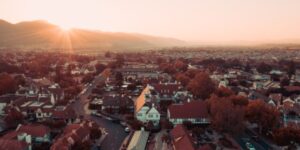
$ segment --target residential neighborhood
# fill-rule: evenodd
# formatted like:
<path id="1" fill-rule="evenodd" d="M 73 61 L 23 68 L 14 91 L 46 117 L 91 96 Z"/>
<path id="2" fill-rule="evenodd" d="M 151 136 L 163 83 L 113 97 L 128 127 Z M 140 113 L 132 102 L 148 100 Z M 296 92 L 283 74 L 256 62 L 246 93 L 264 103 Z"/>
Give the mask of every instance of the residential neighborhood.
<path id="1" fill-rule="evenodd" d="M 160 50 L 148 57 L 147 53 L 138 55 L 134 53 L 111 54 L 105 53 L 96 57 L 85 55 L 74 55 L 71 60 L 67 55 L 56 53 L 50 53 L 46 55 L 23 53 L 24 54 L 5 53 L 1 54 L 1 94 L 0 98 L 1 126 L 0 149 L 20 149 L 24 150 L 45 149 L 55 150 L 84 149 L 172 150 L 243 149 L 299 149 L 300 129 L 300 80 L 298 80 L 300 66 L 296 60 L 286 60 L 270 63 L 264 61 L 253 63 L 247 61 L 235 59 L 210 58 L 201 60 L 197 60 L 189 57 L 165 56 Z"/>

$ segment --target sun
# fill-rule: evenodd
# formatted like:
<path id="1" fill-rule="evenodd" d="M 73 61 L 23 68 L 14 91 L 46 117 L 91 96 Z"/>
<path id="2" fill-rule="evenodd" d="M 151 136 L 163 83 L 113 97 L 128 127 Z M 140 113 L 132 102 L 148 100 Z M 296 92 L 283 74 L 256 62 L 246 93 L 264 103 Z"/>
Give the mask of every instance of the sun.
<path id="1" fill-rule="evenodd" d="M 64 31 L 70 31 L 73 27 L 70 26 L 65 24 L 66 25 L 60 25 L 59 27 Z"/>

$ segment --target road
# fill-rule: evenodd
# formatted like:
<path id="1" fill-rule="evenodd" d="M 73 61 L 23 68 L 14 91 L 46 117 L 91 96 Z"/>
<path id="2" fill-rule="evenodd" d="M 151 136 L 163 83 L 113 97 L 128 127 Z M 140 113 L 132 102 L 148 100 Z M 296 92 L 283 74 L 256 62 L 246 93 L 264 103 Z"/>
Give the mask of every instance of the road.
<path id="1" fill-rule="evenodd" d="M 248 142 L 252 144 L 255 148 L 257 150 L 270 150 L 272 149 L 270 145 L 269 145 L 260 138 L 261 137 L 256 138 L 256 140 L 251 137 L 255 136 L 255 134 L 254 134 L 249 130 L 247 128 L 246 131 L 238 137 L 235 138 L 235 139 L 240 145 L 243 149 L 247 150 L 246 146 L 246 142 Z"/>
<path id="2" fill-rule="evenodd" d="M 105 82 L 105 78 L 103 76 L 99 75 L 100 76 L 96 76 L 94 80 L 91 84 L 86 87 L 86 91 L 78 95 L 78 98 L 72 105 L 74 109 L 77 113 L 78 115 L 83 117 L 83 118 L 92 120 L 102 127 L 106 129 L 105 130 L 108 134 L 101 145 L 101 150 L 119 150 L 120 147 L 123 141 L 126 137 L 129 134 L 124 131 L 124 127 L 123 127 L 119 124 L 113 123 L 110 121 L 99 117 L 93 116 L 92 117 L 87 109 L 88 101 L 89 103 L 88 97 L 91 93 L 93 88 L 98 84 L 102 82 Z"/>

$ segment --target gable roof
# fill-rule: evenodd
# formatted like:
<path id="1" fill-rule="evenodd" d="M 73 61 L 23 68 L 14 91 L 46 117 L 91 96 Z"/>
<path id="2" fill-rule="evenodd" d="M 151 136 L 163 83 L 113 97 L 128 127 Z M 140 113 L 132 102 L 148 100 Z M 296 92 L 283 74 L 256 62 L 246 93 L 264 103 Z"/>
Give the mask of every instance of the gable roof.
<path id="1" fill-rule="evenodd" d="M 170 114 L 170 118 L 208 118 L 209 116 L 208 112 L 207 105 L 204 101 L 198 101 L 199 100 L 195 101 L 187 102 L 183 104 L 174 104 L 170 105 L 168 109 Z"/>
<path id="2" fill-rule="evenodd" d="M 150 93 L 150 91 L 149 86 L 146 86 L 138 98 L 136 99 L 135 104 L 135 111 L 137 112 L 143 107 L 146 102 L 146 94 L 149 93 Z"/>
<path id="3" fill-rule="evenodd" d="M 174 129 L 171 130 L 171 135 L 174 147 L 175 147 L 175 150 L 195 150 L 194 144 L 193 143 L 191 137 L 188 132 L 183 125 L 179 124 L 181 125 L 177 125 Z"/>
<path id="4" fill-rule="evenodd" d="M 34 137 L 44 137 L 45 135 L 50 133 L 50 128 L 46 126 L 42 125 L 37 125 L 31 124 L 29 125 L 22 125 L 18 128 L 17 129 L 16 131 L 20 133 L 26 133 Z"/>
<path id="5" fill-rule="evenodd" d="M 3 150 L 24 150 L 28 148 L 28 144 L 27 143 L 22 141 L 14 140 L 0 139 L 0 149 Z"/>
<path id="6" fill-rule="evenodd" d="M 174 83 L 161 83 L 157 84 L 154 84 L 153 86 L 155 91 L 159 93 L 161 95 L 172 95 L 179 90 L 180 90 L 181 86 L 180 84 Z"/>
<path id="7" fill-rule="evenodd" d="M 68 150 L 70 146 L 71 146 L 76 142 L 84 140 L 84 138 L 90 134 L 90 129 L 94 127 L 98 127 L 94 122 L 86 121 L 83 122 L 79 124 L 71 124 L 67 126 L 64 130 L 63 134 L 55 141 L 53 143 L 50 149 L 53 150 Z"/>

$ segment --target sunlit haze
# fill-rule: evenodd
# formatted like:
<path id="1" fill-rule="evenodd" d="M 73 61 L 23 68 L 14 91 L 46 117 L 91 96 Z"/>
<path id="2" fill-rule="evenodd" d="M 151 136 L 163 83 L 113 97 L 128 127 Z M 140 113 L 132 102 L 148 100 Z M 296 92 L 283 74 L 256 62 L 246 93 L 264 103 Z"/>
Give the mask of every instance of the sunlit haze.
<path id="1" fill-rule="evenodd" d="M 207 43 L 263 43 L 300 42 L 300 0 L 214 0 L 116 0 L 0 0 L 0 18 L 13 23 L 24 21 L 41 19 L 60 26 L 66 30 L 70 28 L 80 28 L 105 31 L 122 32 L 129 32 L 176 38 L 187 41 Z"/>

